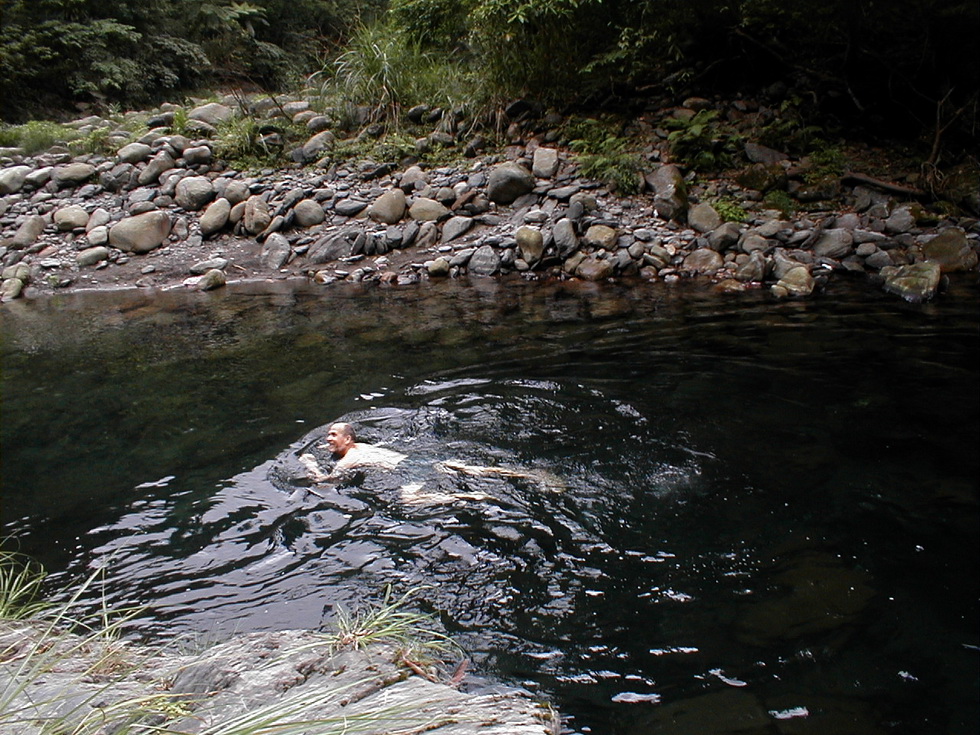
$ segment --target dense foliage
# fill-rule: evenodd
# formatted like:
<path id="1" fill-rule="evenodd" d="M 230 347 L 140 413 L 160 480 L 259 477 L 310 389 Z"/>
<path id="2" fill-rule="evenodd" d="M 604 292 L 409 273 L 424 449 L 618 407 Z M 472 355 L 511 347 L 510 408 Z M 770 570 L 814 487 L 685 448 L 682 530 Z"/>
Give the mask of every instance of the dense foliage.
<path id="1" fill-rule="evenodd" d="M 373 102 L 393 109 L 412 102 L 398 87 L 436 95 L 440 81 L 466 90 L 471 102 L 492 106 L 515 96 L 529 96 L 545 104 L 628 105 L 655 93 L 752 92 L 774 86 L 802 90 L 817 115 L 833 114 L 868 126 L 918 133 L 939 129 L 972 136 L 977 120 L 978 71 L 973 43 L 980 30 L 980 9 L 974 0 L 696 0 L 161 0 L 0 0 L 0 115 L 9 120 L 45 105 L 81 100 L 139 102 L 198 85 L 281 86 L 303 72 L 356 73 L 370 81 L 380 68 L 385 99 Z M 372 87 L 361 85 L 359 95 L 370 98 Z M 345 53 L 339 68 L 332 61 Z"/>
<path id="2" fill-rule="evenodd" d="M 0 118 L 10 121 L 64 109 L 71 102 L 139 104 L 198 87 L 225 85 L 274 88 L 293 83 L 300 74 L 318 65 L 354 19 L 378 11 L 384 0 L 139 0 L 0 0 Z"/>

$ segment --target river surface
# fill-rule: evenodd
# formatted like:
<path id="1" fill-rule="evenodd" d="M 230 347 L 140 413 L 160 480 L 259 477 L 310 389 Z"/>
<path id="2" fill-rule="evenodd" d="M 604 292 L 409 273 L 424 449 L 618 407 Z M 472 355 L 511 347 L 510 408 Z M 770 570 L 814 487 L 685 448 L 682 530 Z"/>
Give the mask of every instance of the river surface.
<path id="1" fill-rule="evenodd" d="M 862 284 L 838 283 L 809 301 L 773 302 L 764 292 L 723 296 L 695 287 L 448 283 L 403 289 L 250 285 L 208 294 L 182 292 L 83 294 L 8 304 L 2 309 L 2 536 L 54 572 L 53 584 L 67 584 L 104 565 L 101 592 L 113 606 L 142 605 L 141 629 L 148 638 L 218 640 L 243 631 L 330 626 L 338 610 L 380 599 L 387 584 L 439 619 L 474 661 L 471 670 L 537 691 L 563 713 L 568 732 L 628 735 L 647 733 L 977 733 L 978 727 L 980 345 L 977 282 L 957 279 L 935 305 L 911 306 Z M 295 480 L 296 459 L 340 416 L 353 421 L 364 439 L 408 455 L 394 471 L 367 470 L 309 494 Z M 511 470 L 483 476 L 445 470 L 445 460 Z"/>

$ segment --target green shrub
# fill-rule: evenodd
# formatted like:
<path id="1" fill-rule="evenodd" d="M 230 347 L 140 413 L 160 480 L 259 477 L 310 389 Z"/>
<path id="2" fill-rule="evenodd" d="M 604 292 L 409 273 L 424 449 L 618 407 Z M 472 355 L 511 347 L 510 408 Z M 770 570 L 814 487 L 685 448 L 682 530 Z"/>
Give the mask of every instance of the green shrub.
<path id="1" fill-rule="evenodd" d="M 711 205 L 724 221 L 729 222 L 744 222 L 747 218 L 747 214 L 744 208 L 740 205 L 738 201 L 731 197 L 719 197 L 711 202 Z"/>
<path id="2" fill-rule="evenodd" d="M 49 121 L 31 121 L 22 125 L 0 127 L 0 146 L 21 148 L 26 155 L 33 155 L 47 150 L 56 145 L 67 145 L 82 137 L 80 133 L 72 128 Z"/>
<path id="3" fill-rule="evenodd" d="M 845 153 L 840 147 L 825 144 L 811 153 L 808 157 L 810 164 L 810 168 L 803 177 L 810 183 L 823 180 L 829 177 L 840 177 L 847 169 L 847 159 Z"/>
<path id="4" fill-rule="evenodd" d="M 582 175 L 608 183 L 622 194 L 633 194 L 639 191 L 643 160 L 641 156 L 630 148 L 629 141 L 616 133 L 614 124 L 593 119 L 578 119 L 570 122 L 565 129 L 571 149 L 576 152 Z"/>
<path id="5" fill-rule="evenodd" d="M 789 218 L 795 216 L 797 209 L 797 203 L 787 192 L 781 189 L 773 189 L 766 193 L 763 200 L 766 205 L 779 211 L 785 217 Z"/>
<path id="6" fill-rule="evenodd" d="M 668 118 L 665 122 L 665 126 L 673 131 L 668 134 L 668 143 L 672 157 L 677 161 L 695 170 L 705 172 L 712 172 L 733 166 L 740 152 L 740 137 L 728 130 L 718 119 L 718 112 L 714 110 L 701 110 L 689 119 Z"/>
<path id="7" fill-rule="evenodd" d="M 290 150 L 292 145 L 305 135 L 305 130 L 284 121 L 259 120 L 251 116 L 236 116 L 219 124 L 214 142 L 214 149 L 217 156 L 228 161 L 237 168 L 250 170 L 278 166 L 283 163 L 285 154 Z"/>

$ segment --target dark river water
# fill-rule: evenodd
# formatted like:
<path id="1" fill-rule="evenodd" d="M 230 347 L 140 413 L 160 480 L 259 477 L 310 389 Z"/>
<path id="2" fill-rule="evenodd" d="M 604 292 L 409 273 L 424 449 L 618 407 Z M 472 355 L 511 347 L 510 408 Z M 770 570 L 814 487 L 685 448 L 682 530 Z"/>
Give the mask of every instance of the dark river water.
<path id="1" fill-rule="evenodd" d="M 630 735 L 645 733 L 951 733 L 978 732 L 980 341 L 976 278 L 956 281 L 935 305 L 911 306 L 861 284 L 838 283 L 812 300 L 775 303 L 764 293 L 721 296 L 693 287 L 500 284 L 489 280 L 408 288 L 241 286 L 213 293 L 79 295 L 3 305 L 2 516 L 4 544 L 38 558 L 63 585 L 105 566 L 103 593 L 112 605 L 144 605 L 140 629 L 146 637 L 222 639 L 242 631 L 329 626 L 338 609 L 380 599 L 386 584 L 438 618 L 474 661 L 471 671 L 526 687 L 554 703 L 570 732 Z M 296 457 L 339 416 L 353 421 L 363 438 L 409 456 L 393 471 L 368 470 L 313 495 L 293 492 Z M 445 459 L 514 471 L 483 477 L 443 471 Z"/>

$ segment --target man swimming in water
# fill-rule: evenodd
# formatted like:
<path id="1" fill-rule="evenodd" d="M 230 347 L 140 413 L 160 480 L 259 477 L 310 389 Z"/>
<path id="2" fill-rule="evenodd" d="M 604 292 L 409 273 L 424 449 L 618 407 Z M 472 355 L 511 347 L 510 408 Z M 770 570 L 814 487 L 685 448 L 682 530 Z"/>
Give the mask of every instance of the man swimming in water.
<path id="1" fill-rule="evenodd" d="M 330 426 L 321 447 L 328 449 L 337 461 L 331 473 L 325 473 L 311 453 L 300 455 L 299 460 L 307 470 L 307 476 L 314 484 L 335 482 L 343 479 L 347 471 L 363 467 L 371 467 L 386 470 L 393 470 L 406 456 L 392 450 L 356 441 L 356 435 L 352 426 L 345 422 L 337 422 Z M 521 470 L 499 467 L 466 464 L 457 460 L 445 460 L 434 463 L 435 469 L 442 473 L 478 477 L 520 478 L 535 481 L 543 491 L 561 492 L 565 489 L 563 481 L 551 473 L 540 470 Z M 485 500 L 491 497 L 481 492 L 457 493 L 448 494 L 425 489 L 424 483 L 410 483 L 401 487 L 404 501 L 416 504 L 430 504 L 434 502 L 450 502 L 458 499 Z"/>
<path id="2" fill-rule="evenodd" d="M 314 483 L 329 482 L 339 479 L 344 471 L 362 467 L 377 467 L 383 469 L 394 469 L 406 456 L 395 451 L 356 441 L 356 435 L 352 426 L 345 422 L 338 422 L 331 425 L 321 447 L 328 449 L 337 461 L 331 473 L 325 473 L 313 455 L 307 453 L 300 456 L 299 461 L 308 469 L 308 476 Z"/>

